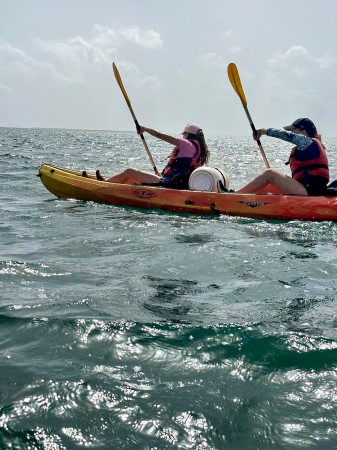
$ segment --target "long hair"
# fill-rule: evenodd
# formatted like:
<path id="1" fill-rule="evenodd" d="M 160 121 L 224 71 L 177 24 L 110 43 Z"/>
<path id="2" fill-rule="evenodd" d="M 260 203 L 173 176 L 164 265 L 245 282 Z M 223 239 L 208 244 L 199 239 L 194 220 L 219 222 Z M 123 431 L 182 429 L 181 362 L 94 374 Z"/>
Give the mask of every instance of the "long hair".
<path id="1" fill-rule="evenodd" d="M 204 135 L 202 130 L 200 129 L 197 134 L 188 133 L 187 138 L 189 140 L 196 140 L 198 141 L 200 145 L 201 151 L 200 161 L 201 165 L 208 164 L 209 159 L 210 155 L 210 152 L 206 143 Z"/>
<path id="2" fill-rule="evenodd" d="M 319 135 L 316 131 L 316 134 L 313 136 L 309 136 L 309 137 L 318 139 L 321 143 L 324 149 L 326 149 L 326 148 L 322 140 L 322 137 L 320 133 Z"/>

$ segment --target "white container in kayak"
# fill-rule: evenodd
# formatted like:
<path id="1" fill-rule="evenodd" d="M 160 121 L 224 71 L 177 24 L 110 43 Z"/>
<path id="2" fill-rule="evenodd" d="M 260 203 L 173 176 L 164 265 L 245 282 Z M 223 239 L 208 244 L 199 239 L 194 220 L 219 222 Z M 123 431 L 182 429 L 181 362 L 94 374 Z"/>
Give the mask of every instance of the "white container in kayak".
<path id="1" fill-rule="evenodd" d="M 222 192 L 226 189 L 229 190 L 230 179 L 228 175 L 222 170 L 217 168 L 207 167 L 201 167 L 194 170 L 191 175 L 189 179 L 189 190 L 199 191 L 218 192 Z"/>

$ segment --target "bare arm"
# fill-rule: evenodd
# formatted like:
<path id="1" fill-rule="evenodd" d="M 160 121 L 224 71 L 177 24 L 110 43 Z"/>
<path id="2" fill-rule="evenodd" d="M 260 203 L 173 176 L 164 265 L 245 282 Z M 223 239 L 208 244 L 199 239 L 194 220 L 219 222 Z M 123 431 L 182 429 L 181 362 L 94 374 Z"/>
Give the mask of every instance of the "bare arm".
<path id="1" fill-rule="evenodd" d="M 171 144 L 175 146 L 178 146 L 179 144 L 179 138 L 177 138 L 173 136 L 159 132 L 158 130 L 142 126 L 140 126 L 139 134 L 146 132 L 155 137 Z"/>

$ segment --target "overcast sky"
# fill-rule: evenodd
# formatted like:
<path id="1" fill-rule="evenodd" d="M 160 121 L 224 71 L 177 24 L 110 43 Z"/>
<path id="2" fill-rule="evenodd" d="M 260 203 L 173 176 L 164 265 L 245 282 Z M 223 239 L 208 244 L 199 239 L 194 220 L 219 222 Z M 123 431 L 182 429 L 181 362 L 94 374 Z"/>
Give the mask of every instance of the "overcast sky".
<path id="1" fill-rule="evenodd" d="M 299 117 L 310 117 L 324 136 L 337 137 L 337 0 L 234 0 L 0 0 L 0 126 L 133 130 L 133 121 L 114 77 L 111 64 L 116 63 L 139 122 L 166 132 L 177 133 L 189 122 L 199 122 L 207 135 L 250 135 L 250 127 L 240 101 L 228 80 L 227 67 L 230 62 L 236 62 L 248 103 L 248 108 L 256 127 L 283 127 Z"/>

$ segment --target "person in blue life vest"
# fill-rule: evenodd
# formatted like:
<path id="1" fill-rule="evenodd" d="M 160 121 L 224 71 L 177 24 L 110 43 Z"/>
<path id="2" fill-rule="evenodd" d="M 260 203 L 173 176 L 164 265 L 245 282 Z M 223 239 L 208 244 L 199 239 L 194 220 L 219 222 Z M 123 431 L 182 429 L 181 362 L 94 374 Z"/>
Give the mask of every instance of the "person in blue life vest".
<path id="1" fill-rule="evenodd" d="M 306 195 L 315 196 L 324 195 L 329 181 L 329 169 L 328 160 L 325 147 L 322 142 L 321 137 L 317 132 L 315 124 L 309 118 L 299 118 L 290 125 L 283 128 L 285 129 L 266 128 L 258 129 L 256 135 L 252 134 L 255 141 L 263 135 L 274 137 L 295 144 L 291 151 L 288 163 L 290 164 L 291 176 L 286 175 L 272 168 L 268 168 L 254 179 L 244 186 L 236 191 L 238 193 L 253 193 L 258 192 L 269 184 L 277 188 L 278 193 L 293 195 Z"/>
<path id="2" fill-rule="evenodd" d="M 160 176 L 155 174 L 142 171 L 133 168 L 129 168 L 120 173 L 112 176 L 104 181 L 117 183 L 146 184 L 153 184 L 164 187 L 182 189 L 188 189 L 188 179 L 193 170 L 207 163 L 209 159 L 210 153 L 206 143 L 202 128 L 198 125 L 194 123 L 189 123 L 184 129 L 179 137 L 172 136 L 151 128 L 140 126 L 138 134 L 147 133 L 174 146 L 167 163 Z M 97 170 L 96 177 L 100 180 L 105 180 Z"/>

